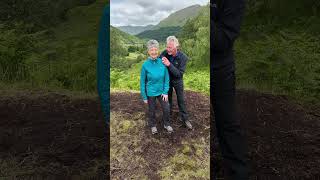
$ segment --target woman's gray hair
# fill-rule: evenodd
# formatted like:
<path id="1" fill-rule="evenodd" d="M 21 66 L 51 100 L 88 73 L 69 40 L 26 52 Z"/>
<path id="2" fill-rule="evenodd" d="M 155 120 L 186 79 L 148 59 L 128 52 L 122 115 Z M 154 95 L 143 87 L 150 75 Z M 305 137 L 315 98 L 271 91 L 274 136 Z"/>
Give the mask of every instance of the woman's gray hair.
<path id="1" fill-rule="evenodd" d="M 154 47 L 158 49 L 159 49 L 159 45 L 158 41 L 151 39 L 153 40 L 149 40 L 147 43 L 147 46 L 148 50 L 149 50 Z"/>
<path id="2" fill-rule="evenodd" d="M 173 41 L 174 42 L 174 46 L 177 47 L 181 46 L 180 45 L 178 39 L 174 36 L 170 36 L 168 37 L 167 38 L 167 43 L 170 43 L 168 42 Z"/>

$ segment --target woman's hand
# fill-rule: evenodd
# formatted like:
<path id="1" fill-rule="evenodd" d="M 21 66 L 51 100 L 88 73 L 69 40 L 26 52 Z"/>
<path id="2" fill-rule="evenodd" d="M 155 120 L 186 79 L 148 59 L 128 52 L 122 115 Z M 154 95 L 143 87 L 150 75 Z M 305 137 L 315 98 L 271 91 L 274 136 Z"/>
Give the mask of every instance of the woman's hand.
<path id="1" fill-rule="evenodd" d="M 161 96 L 163 101 L 167 102 L 168 100 L 168 95 L 162 94 Z"/>
<path id="2" fill-rule="evenodd" d="M 145 104 L 148 104 L 148 100 L 143 100 Z"/>

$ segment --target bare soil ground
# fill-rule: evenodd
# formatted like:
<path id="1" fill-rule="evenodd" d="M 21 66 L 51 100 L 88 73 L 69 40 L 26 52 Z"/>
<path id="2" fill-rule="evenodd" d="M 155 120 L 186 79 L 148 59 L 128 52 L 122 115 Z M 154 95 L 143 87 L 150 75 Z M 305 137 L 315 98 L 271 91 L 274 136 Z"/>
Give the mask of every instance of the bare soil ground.
<path id="1" fill-rule="evenodd" d="M 106 168 L 108 162 L 107 153 L 107 136 L 108 132 L 100 110 L 98 99 L 90 99 L 72 98 L 68 96 L 55 93 L 33 92 L 19 92 L 19 93 L 7 96 L 0 96 L 0 178 L 8 179 L 12 178 L 23 179 L 86 179 L 90 178 L 105 179 L 107 175 Z"/>
<path id="2" fill-rule="evenodd" d="M 107 137 L 109 133 L 103 120 L 98 98 L 75 98 L 57 93 L 29 92 L 25 91 L 8 96 L 0 92 L 0 179 L 14 177 L 18 179 L 25 179 L 37 177 L 41 179 L 87 179 L 91 177 L 97 179 L 105 179 L 109 177 L 105 167 L 109 163 Z M 111 175 L 119 179 L 127 177 L 139 177 L 153 179 L 176 177 L 186 177 L 198 179 L 206 179 L 208 172 L 210 126 L 209 97 L 192 92 L 187 92 L 186 96 L 190 118 L 195 128 L 191 132 L 182 126 L 178 119 L 178 111 L 176 105 L 172 118 L 174 133 L 170 135 L 165 132 L 159 122 L 159 134 L 153 137 L 145 124 L 146 119 L 145 114 L 147 107 L 141 102 L 139 94 L 129 93 L 117 93 L 111 95 L 111 121 L 111 140 Z M 320 179 L 320 108 L 303 106 L 283 96 L 277 96 L 249 91 L 240 90 L 237 94 L 237 104 L 240 118 L 248 141 L 251 166 L 252 170 L 251 179 Z M 218 172 L 218 178 L 223 179 L 224 172 L 222 166 L 222 160 L 216 143 L 213 148 L 218 150 L 211 153 L 216 160 L 212 165 Z M 160 122 L 161 116 L 160 109 L 157 117 Z M 215 134 L 213 132 L 211 138 L 215 139 Z M 123 163 L 128 161 L 136 164 Z"/>

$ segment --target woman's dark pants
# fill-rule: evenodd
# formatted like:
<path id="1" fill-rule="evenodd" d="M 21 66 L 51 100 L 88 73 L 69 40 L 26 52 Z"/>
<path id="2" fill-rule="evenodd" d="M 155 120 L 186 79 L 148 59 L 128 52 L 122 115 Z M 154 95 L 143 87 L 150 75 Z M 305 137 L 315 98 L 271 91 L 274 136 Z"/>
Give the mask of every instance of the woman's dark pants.
<path id="1" fill-rule="evenodd" d="M 152 127 L 156 126 L 156 120 L 155 116 L 156 108 L 156 102 L 157 98 L 160 103 L 162 109 L 163 115 L 162 117 L 163 123 L 165 126 L 169 126 L 170 125 L 169 114 L 170 112 L 168 100 L 167 102 L 163 101 L 161 95 L 159 96 L 149 96 L 148 99 L 149 112 L 148 115 L 148 124 L 151 128 Z"/>

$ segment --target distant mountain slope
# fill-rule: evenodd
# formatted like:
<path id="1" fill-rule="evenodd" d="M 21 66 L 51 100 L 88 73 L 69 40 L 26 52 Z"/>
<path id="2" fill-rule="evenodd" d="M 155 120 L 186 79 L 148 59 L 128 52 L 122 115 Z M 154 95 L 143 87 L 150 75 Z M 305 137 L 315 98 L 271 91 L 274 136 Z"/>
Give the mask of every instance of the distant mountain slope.
<path id="1" fill-rule="evenodd" d="M 117 28 L 124 32 L 125 32 L 132 35 L 136 35 L 144 31 L 152 29 L 154 26 L 155 25 L 139 26 L 132 26 L 128 25 L 130 26 L 119 26 L 115 28 Z"/>
<path id="2" fill-rule="evenodd" d="M 159 22 L 160 23 L 156 25 L 138 26 L 122 26 L 116 27 L 122 31 L 132 35 L 137 35 L 140 37 L 144 37 L 143 33 L 144 34 L 150 34 L 152 29 L 153 30 L 159 30 L 160 28 L 169 27 L 182 27 L 187 21 L 189 19 L 196 17 L 199 13 L 202 7 L 203 6 L 198 5 L 194 5 L 190 6 L 175 12 L 171 14 L 166 18 Z M 153 33 L 157 34 L 159 32 L 157 31 Z"/>
<path id="3" fill-rule="evenodd" d="M 110 35 L 113 36 L 117 36 L 117 38 L 122 42 L 120 43 L 127 44 L 142 43 L 143 41 L 137 37 L 129 34 L 125 32 L 124 32 L 117 28 L 112 26 L 110 26 Z"/>
<path id="4" fill-rule="evenodd" d="M 199 13 L 201 9 L 202 6 L 198 5 L 194 5 L 190 6 L 175 12 L 171 14 L 166 18 L 164 19 L 158 24 L 154 27 L 153 26 L 152 30 L 160 29 L 162 27 L 167 27 L 178 26 L 182 27 L 187 21 L 189 19 L 196 17 Z"/>
<path id="5" fill-rule="evenodd" d="M 138 34 L 137 37 L 144 39 L 155 39 L 159 41 L 165 41 L 168 36 L 173 35 L 177 35 L 177 33 L 179 33 L 182 28 L 178 26 L 176 27 L 161 27 L 160 29 L 144 31 L 144 32 Z"/>

